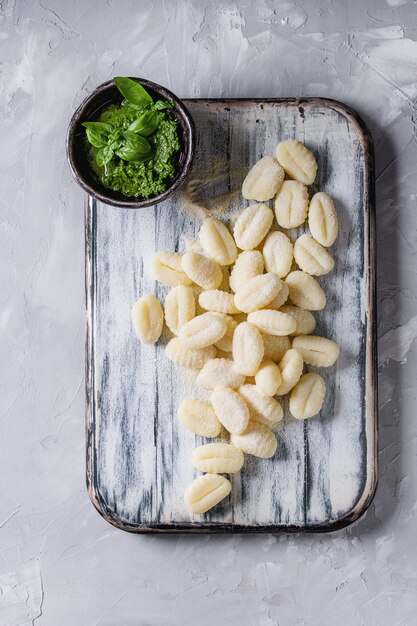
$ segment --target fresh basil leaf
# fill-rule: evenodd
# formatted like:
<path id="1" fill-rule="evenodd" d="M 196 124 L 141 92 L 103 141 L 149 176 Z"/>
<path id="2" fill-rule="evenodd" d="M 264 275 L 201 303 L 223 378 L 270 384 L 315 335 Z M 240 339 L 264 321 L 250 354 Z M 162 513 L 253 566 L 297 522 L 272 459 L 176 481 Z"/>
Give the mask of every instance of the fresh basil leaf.
<path id="1" fill-rule="evenodd" d="M 109 134 L 113 128 L 108 124 L 100 122 L 86 122 L 82 124 L 86 129 L 86 133 L 88 141 L 95 147 L 99 148 L 105 146 L 108 140 Z"/>
<path id="2" fill-rule="evenodd" d="M 119 91 L 129 103 L 140 107 L 144 107 L 153 103 L 153 100 L 149 93 L 137 82 L 127 77 L 115 77 L 114 81 Z"/>
<path id="3" fill-rule="evenodd" d="M 154 111 L 146 111 L 141 115 L 128 127 L 128 131 L 131 131 L 139 134 L 143 136 L 147 136 L 153 133 L 156 129 L 158 125 L 159 121 L 158 114 Z"/>
<path id="4" fill-rule="evenodd" d="M 142 162 L 152 158 L 152 150 L 148 141 L 144 137 L 128 130 L 123 133 L 123 138 L 124 140 L 122 146 L 116 151 L 116 155 L 122 159 L 127 161 Z"/>
<path id="5" fill-rule="evenodd" d="M 109 163 L 112 157 L 113 157 L 114 151 L 111 147 L 112 146 L 105 146 L 98 151 L 96 157 L 97 164 L 102 167 Z"/>
<path id="6" fill-rule="evenodd" d="M 161 100 L 159 100 L 155 102 L 153 108 L 156 110 L 163 110 L 167 109 L 172 108 L 176 105 L 175 104 L 167 101 Z"/>

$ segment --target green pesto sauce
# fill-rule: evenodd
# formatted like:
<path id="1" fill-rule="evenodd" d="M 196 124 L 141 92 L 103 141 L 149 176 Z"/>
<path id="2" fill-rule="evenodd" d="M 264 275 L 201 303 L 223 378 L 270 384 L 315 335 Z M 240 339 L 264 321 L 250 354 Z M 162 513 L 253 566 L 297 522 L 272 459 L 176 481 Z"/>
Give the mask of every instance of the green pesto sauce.
<path id="1" fill-rule="evenodd" d="M 152 146 L 153 157 L 145 162 L 124 161 L 116 156 L 104 167 L 98 165 L 95 158 L 97 149 L 88 144 L 91 166 L 96 175 L 105 187 L 118 191 L 124 195 L 147 198 L 165 191 L 170 180 L 175 176 L 177 163 L 177 153 L 181 147 L 176 122 L 168 111 L 158 111 L 159 123 L 155 132 L 146 138 Z M 101 113 L 99 121 L 111 124 L 115 130 L 126 130 L 129 126 L 138 116 L 137 110 L 125 104 L 120 106 L 112 105 Z"/>

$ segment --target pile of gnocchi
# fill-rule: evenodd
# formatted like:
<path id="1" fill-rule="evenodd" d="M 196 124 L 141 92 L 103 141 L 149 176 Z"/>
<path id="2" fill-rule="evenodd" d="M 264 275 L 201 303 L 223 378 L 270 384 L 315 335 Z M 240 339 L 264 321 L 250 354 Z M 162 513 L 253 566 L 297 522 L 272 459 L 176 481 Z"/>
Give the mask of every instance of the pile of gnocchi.
<path id="1" fill-rule="evenodd" d="M 322 310 L 326 304 L 326 294 L 315 277 L 325 275 L 334 268 L 334 260 L 328 250 L 337 239 L 338 219 L 332 198 L 324 192 L 315 193 L 310 200 L 307 186 L 314 182 L 317 170 L 316 157 L 300 142 L 291 138 L 278 144 L 275 157 L 265 156 L 252 167 L 241 186 L 244 199 L 257 202 L 242 210 L 231 230 L 220 220 L 210 216 L 203 222 L 199 234 L 199 249 L 183 253 L 158 252 L 152 260 L 151 270 L 155 279 L 173 288 L 166 296 L 164 306 L 151 294 L 144 295 L 133 305 L 132 318 L 137 337 L 145 344 L 157 343 L 165 324 L 174 336 L 166 346 L 166 356 L 178 365 L 198 372 L 195 381 L 198 387 L 210 392 L 210 402 L 200 399 L 185 399 L 178 408 L 178 420 L 188 430 L 203 437 L 216 438 L 228 431 L 229 442 L 213 442 L 196 448 L 192 455 L 192 466 L 203 473 L 185 491 L 185 502 L 192 514 L 203 514 L 224 499 L 231 492 L 231 482 L 223 475 L 238 472 L 244 464 L 244 453 L 265 459 L 272 457 L 277 449 L 276 431 L 283 421 L 284 412 L 280 399 L 289 393 L 289 413 L 299 421 L 318 415 L 325 399 L 326 388 L 324 379 L 316 372 L 303 373 L 304 364 L 320 368 L 333 366 L 341 350 L 335 341 L 314 334 L 316 321 L 312 312 Z M 300 227 L 308 220 L 309 232 L 295 238 L 288 230 Z M 274 224 L 274 211 L 278 229 Z"/>

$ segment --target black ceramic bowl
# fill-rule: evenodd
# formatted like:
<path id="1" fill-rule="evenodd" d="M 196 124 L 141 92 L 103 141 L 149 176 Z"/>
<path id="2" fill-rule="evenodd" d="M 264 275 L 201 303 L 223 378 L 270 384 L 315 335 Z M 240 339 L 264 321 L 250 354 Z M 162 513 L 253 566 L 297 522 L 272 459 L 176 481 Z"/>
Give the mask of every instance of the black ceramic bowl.
<path id="1" fill-rule="evenodd" d="M 178 128 L 181 146 L 179 154 L 175 177 L 168 182 L 167 189 L 162 193 L 147 198 L 139 197 L 129 197 L 105 187 L 98 181 L 92 171 L 87 159 L 85 144 L 85 129 L 81 123 L 87 121 L 96 121 L 100 115 L 101 111 L 112 104 L 119 104 L 123 101 L 123 97 L 117 88 L 113 80 L 106 82 L 97 87 L 92 94 L 85 99 L 75 112 L 70 122 L 67 135 L 67 157 L 73 174 L 80 186 L 92 196 L 108 204 L 125 208 L 141 208 L 156 204 L 164 200 L 183 184 L 190 170 L 195 146 L 195 128 L 191 115 L 180 99 L 167 89 L 153 82 L 140 78 L 133 78 L 145 88 L 155 100 L 166 100 L 176 103 L 171 111 L 178 123 Z"/>

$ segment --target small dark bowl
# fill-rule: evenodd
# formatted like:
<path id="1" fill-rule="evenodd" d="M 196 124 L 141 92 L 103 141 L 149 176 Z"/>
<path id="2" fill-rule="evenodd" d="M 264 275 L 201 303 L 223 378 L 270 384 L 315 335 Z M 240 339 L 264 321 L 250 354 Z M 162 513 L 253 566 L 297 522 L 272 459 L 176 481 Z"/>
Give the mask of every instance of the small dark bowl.
<path id="1" fill-rule="evenodd" d="M 113 80 L 104 83 L 97 87 L 92 94 L 85 99 L 75 112 L 69 124 L 66 147 L 69 164 L 73 174 L 79 185 L 92 196 L 105 203 L 124 208 L 141 208 L 156 204 L 164 200 L 183 184 L 190 170 L 194 152 L 196 132 L 193 120 L 189 112 L 180 99 L 167 89 L 153 82 L 140 78 L 132 78 L 143 86 L 155 100 L 167 100 L 175 103 L 175 107 L 170 111 L 178 123 L 181 148 L 179 153 L 175 177 L 169 181 L 167 189 L 162 193 L 147 198 L 139 197 L 128 197 L 116 191 L 104 187 L 96 178 L 88 162 L 85 145 L 85 129 L 81 123 L 87 121 L 97 121 L 103 109 L 113 104 L 119 104 L 123 101 L 123 97 L 118 90 Z"/>

